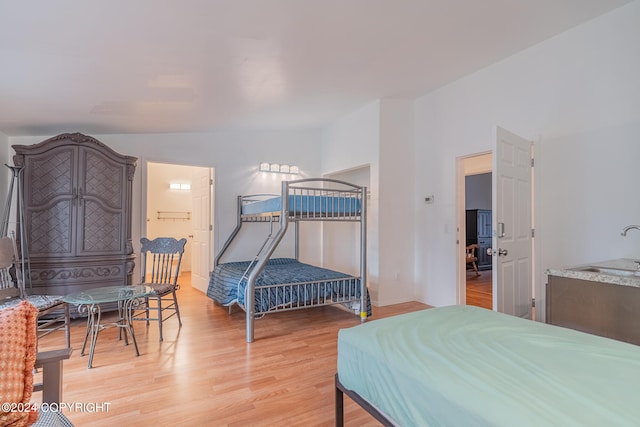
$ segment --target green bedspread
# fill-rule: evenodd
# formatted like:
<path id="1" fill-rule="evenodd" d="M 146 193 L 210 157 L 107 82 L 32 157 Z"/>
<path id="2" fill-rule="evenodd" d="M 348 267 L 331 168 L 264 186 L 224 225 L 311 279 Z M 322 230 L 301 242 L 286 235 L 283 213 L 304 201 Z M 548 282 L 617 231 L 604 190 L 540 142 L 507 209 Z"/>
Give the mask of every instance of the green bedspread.
<path id="1" fill-rule="evenodd" d="M 356 392 L 401 426 L 640 426 L 640 347 L 630 344 L 469 306 L 451 306 L 424 310 L 370 322 L 340 331 L 338 341 L 338 374 L 341 382 L 346 388 Z"/>

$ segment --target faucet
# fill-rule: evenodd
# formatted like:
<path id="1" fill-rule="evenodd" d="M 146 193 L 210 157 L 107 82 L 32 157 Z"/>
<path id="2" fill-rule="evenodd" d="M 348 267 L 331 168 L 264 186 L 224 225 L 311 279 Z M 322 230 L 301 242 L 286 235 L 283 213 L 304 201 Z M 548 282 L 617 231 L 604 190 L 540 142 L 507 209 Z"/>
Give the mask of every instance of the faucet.
<path id="1" fill-rule="evenodd" d="M 624 227 L 621 233 L 622 236 L 626 236 L 627 232 L 631 229 L 635 229 L 640 231 L 640 225 L 629 225 L 625 227 Z M 640 260 L 634 260 L 634 261 L 636 264 L 636 270 L 639 271 L 640 271 Z"/>
<path id="2" fill-rule="evenodd" d="M 628 231 L 631 229 L 633 229 L 640 230 L 640 225 L 629 225 L 625 227 L 624 228 L 621 233 L 622 236 L 626 236 Z"/>

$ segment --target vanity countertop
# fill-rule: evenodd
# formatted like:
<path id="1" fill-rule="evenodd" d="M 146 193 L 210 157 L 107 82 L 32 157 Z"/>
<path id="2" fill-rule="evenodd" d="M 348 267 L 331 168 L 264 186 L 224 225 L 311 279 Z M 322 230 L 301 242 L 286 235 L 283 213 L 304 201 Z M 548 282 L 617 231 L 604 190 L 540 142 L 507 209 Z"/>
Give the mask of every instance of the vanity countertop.
<path id="1" fill-rule="evenodd" d="M 640 287 L 640 271 L 638 271 L 638 266 L 634 259 L 621 258 L 617 259 L 564 268 L 551 268 L 546 271 L 546 275 L 578 279 L 620 285 L 636 287 Z"/>

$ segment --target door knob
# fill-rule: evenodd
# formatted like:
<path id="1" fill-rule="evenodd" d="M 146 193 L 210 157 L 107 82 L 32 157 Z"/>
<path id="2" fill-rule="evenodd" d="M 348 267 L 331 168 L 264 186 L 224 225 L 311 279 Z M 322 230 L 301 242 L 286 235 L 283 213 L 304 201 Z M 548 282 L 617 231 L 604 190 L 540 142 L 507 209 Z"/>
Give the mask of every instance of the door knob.
<path id="1" fill-rule="evenodd" d="M 492 256 L 496 254 L 496 251 L 493 249 L 489 247 L 490 248 L 487 248 L 486 252 L 488 256 Z"/>
<path id="2" fill-rule="evenodd" d="M 498 255 L 501 255 L 506 256 L 508 254 L 508 250 L 506 249 L 498 249 Z"/>

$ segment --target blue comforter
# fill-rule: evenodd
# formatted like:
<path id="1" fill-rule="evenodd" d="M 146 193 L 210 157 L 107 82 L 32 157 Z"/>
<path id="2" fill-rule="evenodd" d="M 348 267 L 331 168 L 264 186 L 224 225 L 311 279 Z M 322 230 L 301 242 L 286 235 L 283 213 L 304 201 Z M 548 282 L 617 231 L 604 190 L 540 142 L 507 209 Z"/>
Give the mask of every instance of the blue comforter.
<path id="1" fill-rule="evenodd" d="M 268 261 L 263 271 L 256 281 L 255 308 L 257 313 L 262 313 L 281 306 L 320 300 L 327 297 L 333 296 L 360 298 L 360 280 L 343 273 L 302 263 L 294 259 L 284 258 L 276 258 Z M 247 279 L 240 280 L 250 262 L 231 262 L 218 265 L 211 274 L 207 295 L 220 304 L 226 306 L 236 303 L 245 306 L 244 296 Z M 261 292 L 260 289 L 270 285 L 300 283 L 297 287 L 278 288 L 270 292 Z M 367 314 L 371 316 L 371 308 L 368 293 L 367 296 Z"/>

